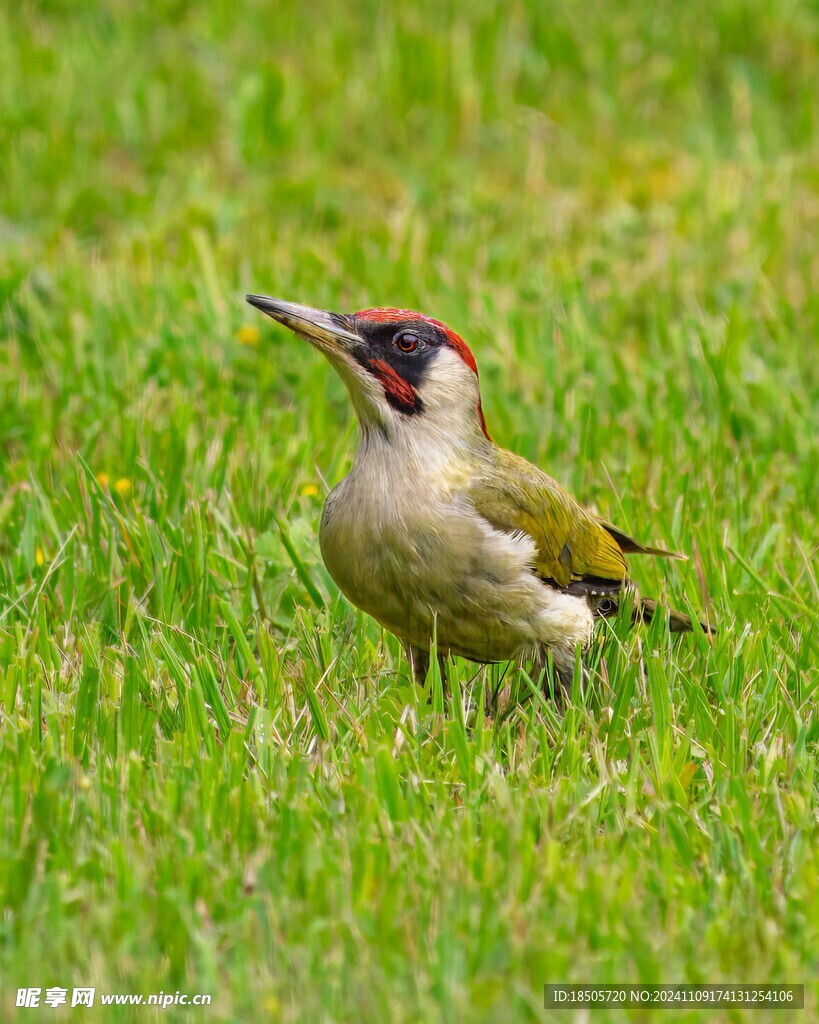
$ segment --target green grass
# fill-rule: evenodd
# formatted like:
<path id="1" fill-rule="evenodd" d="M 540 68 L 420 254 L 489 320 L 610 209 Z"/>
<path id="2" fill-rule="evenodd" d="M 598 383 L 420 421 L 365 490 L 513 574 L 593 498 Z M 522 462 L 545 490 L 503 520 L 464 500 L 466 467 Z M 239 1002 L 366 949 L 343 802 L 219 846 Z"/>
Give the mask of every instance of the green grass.
<path id="1" fill-rule="evenodd" d="M 96 985 L 98 992 L 211 992 L 214 1006 L 163 1021 L 539 1021 L 545 981 L 782 981 L 808 984 L 806 1023 L 819 1013 L 818 551 L 819 547 L 819 203 L 819 14 L 812 3 L 767 2 L 374 4 L 224 3 L 53 3 L 3 3 L 0 21 L 0 1007 L 2 1019 L 79 1019 L 83 1011 L 15 1010 L 17 986 Z M 659 628 L 601 638 L 606 673 L 562 713 L 532 697 L 503 720 L 484 713 L 502 670 L 455 664 L 452 699 L 413 687 L 397 642 L 341 599 L 321 565 L 316 534 L 325 489 L 344 476 L 356 444 L 344 388 L 319 356 L 242 303 L 246 289 L 344 311 L 371 305 L 413 306 L 453 324 L 477 352 L 492 435 L 552 473 L 577 496 L 643 539 L 693 553 L 688 563 L 632 562 L 641 590 L 719 621 L 718 636 L 671 639 Z M 146 1021 L 149 1011 L 98 1010 L 83 1019 Z M 740 1016 L 688 1011 L 673 1020 L 740 1020 Z"/>

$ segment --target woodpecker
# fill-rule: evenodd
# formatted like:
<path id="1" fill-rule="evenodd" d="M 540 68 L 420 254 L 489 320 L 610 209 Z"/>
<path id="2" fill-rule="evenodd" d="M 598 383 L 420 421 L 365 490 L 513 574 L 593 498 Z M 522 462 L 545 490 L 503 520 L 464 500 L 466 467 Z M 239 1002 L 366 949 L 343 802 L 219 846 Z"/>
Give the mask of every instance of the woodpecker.
<path id="1" fill-rule="evenodd" d="M 325 566 L 344 595 L 402 641 L 417 681 L 425 681 L 433 637 L 441 659 L 453 654 L 480 663 L 529 662 L 541 671 L 551 657 L 558 683 L 565 691 L 572 683 L 577 652 L 589 647 L 596 618 L 615 615 L 623 593 L 631 589 L 635 620 L 649 620 L 657 610 L 656 602 L 640 598 L 629 579 L 626 554 L 685 557 L 643 545 L 593 513 L 585 510 L 546 473 L 491 441 L 483 414 L 476 359 L 461 337 L 440 321 L 410 310 L 372 307 L 347 316 L 259 295 L 248 295 L 246 301 L 306 340 L 325 355 L 349 391 L 361 431 L 360 445 L 349 474 L 330 492 L 321 518 L 320 545 Z M 689 616 L 666 611 L 671 632 L 691 630 Z"/>

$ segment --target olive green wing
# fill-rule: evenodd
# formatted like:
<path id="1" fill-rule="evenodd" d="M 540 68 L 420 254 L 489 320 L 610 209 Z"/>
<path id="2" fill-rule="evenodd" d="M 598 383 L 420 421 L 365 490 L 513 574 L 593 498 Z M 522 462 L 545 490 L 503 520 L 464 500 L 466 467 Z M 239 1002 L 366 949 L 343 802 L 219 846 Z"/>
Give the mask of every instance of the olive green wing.
<path id="1" fill-rule="evenodd" d="M 564 588 L 575 582 L 590 579 L 614 590 L 622 586 L 628 575 L 627 563 L 618 540 L 617 530 L 614 535 L 601 520 L 586 511 L 552 479 L 522 458 L 502 449 L 495 449 L 495 463 L 475 479 L 467 495 L 479 514 L 497 529 L 511 533 L 522 531 L 532 538 L 537 548 L 537 560 L 534 568 L 539 576 Z"/>

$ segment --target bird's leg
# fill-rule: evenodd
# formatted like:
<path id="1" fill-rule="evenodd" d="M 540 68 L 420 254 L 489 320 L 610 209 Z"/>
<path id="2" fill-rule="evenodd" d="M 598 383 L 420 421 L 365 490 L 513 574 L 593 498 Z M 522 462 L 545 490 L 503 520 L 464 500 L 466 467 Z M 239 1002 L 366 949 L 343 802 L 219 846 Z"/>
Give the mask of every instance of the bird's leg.
<path id="1" fill-rule="evenodd" d="M 430 664 L 430 652 L 410 644 L 405 644 L 405 650 L 412 669 L 414 680 L 420 687 L 425 684 Z M 443 690 L 446 694 L 446 657 L 442 652 L 438 652 L 437 658 Z"/>
<path id="2" fill-rule="evenodd" d="M 535 662 L 535 669 L 542 675 L 544 690 L 548 689 L 545 671 L 547 656 L 551 658 L 555 684 L 555 704 L 558 708 L 563 707 L 570 696 L 574 679 L 577 656 L 575 650 L 567 647 L 542 648 Z M 584 681 L 587 677 L 587 671 L 581 661 L 581 673 Z"/>
<path id="3" fill-rule="evenodd" d="M 560 708 L 564 706 L 570 696 L 574 678 L 575 664 L 576 659 L 573 651 L 565 649 L 551 649 L 551 656 L 555 686 L 555 705 Z"/>
<path id="4" fill-rule="evenodd" d="M 446 655 L 440 652 L 437 655 L 437 659 L 443 692 L 446 696 L 447 690 L 447 678 Z"/>
<path id="5" fill-rule="evenodd" d="M 424 685 L 428 671 L 430 662 L 430 658 L 429 651 L 420 648 L 408 643 L 405 647 L 406 654 L 411 667 L 415 682 L 420 686 Z"/>

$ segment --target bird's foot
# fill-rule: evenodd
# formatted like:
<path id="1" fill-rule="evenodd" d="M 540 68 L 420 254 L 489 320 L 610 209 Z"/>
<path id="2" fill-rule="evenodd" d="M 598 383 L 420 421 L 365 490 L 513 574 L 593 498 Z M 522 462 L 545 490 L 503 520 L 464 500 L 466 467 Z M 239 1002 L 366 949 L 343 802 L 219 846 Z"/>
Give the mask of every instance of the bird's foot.
<path id="1" fill-rule="evenodd" d="M 406 643 L 405 649 L 412 671 L 415 683 L 424 687 L 430 666 L 430 651 Z M 437 658 L 442 686 L 446 694 L 446 656 L 439 651 Z"/>

